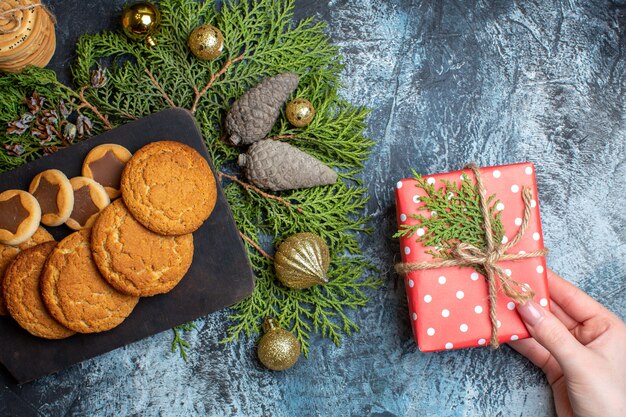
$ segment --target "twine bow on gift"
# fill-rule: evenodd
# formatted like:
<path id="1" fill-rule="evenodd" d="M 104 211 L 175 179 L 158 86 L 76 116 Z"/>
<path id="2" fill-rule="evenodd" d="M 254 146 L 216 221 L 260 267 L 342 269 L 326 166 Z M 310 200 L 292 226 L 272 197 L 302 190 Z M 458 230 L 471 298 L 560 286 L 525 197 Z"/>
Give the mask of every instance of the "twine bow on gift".
<path id="1" fill-rule="evenodd" d="M 32 4 L 19 6 L 0 12 L 0 19 L 8 21 L 10 23 L 15 23 L 14 28 L 10 29 L 0 29 L 0 35 L 14 33 L 20 30 L 22 24 L 23 18 L 21 14 L 18 14 L 18 12 L 29 10 L 33 11 L 35 8 L 40 7 L 49 15 L 53 23 L 56 24 L 56 18 L 52 12 L 44 5 L 39 1 Z"/>
<path id="2" fill-rule="evenodd" d="M 505 244 L 494 242 L 493 232 L 486 193 L 478 166 L 472 162 L 465 167 L 473 171 L 475 178 L 475 188 L 478 195 L 486 241 L 486 248 L 482 249 L 471 244 L 460 242 L 455 245 L 451 251 L 452 259 L 430 262 L 400 263 L 396 265 L 396 272 L 404 274 L 409 272 L 459 266 L 457 267 L 473 267 L 477 269 L 482 269 L 489 287 L 489 314 L 492 327 L 490 346 L 496 349 L 499 345 L 498 338 L 498 322 L 496 312 L 498 285 L 505 294 L 516 302 L 522 304 L 532 299 L 535 294 L 529 286 L 518 282 L 511 278 L 497 263 L 503 261 L 515 261 L 547 255 L 548 249 L 543 249 L 528 253 L 506 253 L 509 249 L 517 244 L 525 234 L 531 214 L 532 190 L 528 187 L 523 187 L 522 196 L 524 207 L 523 219 L 518 231 L 512 240 Z"/>

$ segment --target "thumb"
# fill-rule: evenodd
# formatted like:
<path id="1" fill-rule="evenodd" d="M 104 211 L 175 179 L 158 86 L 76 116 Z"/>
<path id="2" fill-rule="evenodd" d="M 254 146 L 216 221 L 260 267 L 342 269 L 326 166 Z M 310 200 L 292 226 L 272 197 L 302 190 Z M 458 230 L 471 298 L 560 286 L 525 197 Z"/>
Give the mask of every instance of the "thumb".
<path id="1" fill-rule="evenodd" d="M 561 366 L 565 372 L 567 368 L 571 369 L 580 363 L 580 357 L 585 354 L 585 349 L 558 318 L 531 300 L 524 304 L 517 306 L 517 310 L 525 324 L 529 332 L 537 342 L 548 350 Z"/>

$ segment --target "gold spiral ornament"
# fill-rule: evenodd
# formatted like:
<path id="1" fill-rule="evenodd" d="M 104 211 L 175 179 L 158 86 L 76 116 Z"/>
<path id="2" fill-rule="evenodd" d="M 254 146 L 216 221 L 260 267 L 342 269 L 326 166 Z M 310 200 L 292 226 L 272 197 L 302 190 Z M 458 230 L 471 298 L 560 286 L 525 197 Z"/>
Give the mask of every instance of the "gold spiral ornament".
<path id="1" fill-rule="evenodd" d="M 55 22 L 54 17 L 44 4 L 37 0 L 0 0 L 0 71 L 9 72 L 19 72 L 27 66 L 32 65 L 40 67 L 45 67 L 53 56 L 56 48 Z"/>

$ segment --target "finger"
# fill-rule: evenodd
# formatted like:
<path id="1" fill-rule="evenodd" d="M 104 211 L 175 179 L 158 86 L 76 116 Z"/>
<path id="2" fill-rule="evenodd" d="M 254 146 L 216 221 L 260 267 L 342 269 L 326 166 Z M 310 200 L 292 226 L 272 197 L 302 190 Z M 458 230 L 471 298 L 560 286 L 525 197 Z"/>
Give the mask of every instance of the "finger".
<path id="1" fill-rule="evenodd" d="M 568 368 L 573 368 L 577 366 L 580 359 L 586 353 L 585 349 L 558 318 L 533 301 L 528 301 L 527 303 L 517 306 L 517 310 L 521 317 L 525 323 L 528 330 L 535 340 L 551 353 L 561 366 L 564 371 Z"/>
<path id="2" fill-rule="evenodd" d="M 506 343 L 512 348 L 532 362 L 536 366 L 540 368 L 545 374 L 550 384 L 562 375 L 562 371 L 558 363 L 546 348 L 542 347 L 535 339 L 529 338 Z"/>
<path id="3" fill-rule="evenodd" d="M 555 302 L 553 302 L 550 307 L 550 311 L 571 331 L 577 327 L 580 323 L 568 315 L 560 306 L 560 305 Z"/>
<path id="4" fill-rule="evenodd" d="M 581 323 L 599 314 L 605 314 L 609 312 L 600 304 L 581 290 L 552 271 L 548 268 L 548 285 L 550 293 L 550 298 L 560 306 L 562 310 L 575 320 Z"/>

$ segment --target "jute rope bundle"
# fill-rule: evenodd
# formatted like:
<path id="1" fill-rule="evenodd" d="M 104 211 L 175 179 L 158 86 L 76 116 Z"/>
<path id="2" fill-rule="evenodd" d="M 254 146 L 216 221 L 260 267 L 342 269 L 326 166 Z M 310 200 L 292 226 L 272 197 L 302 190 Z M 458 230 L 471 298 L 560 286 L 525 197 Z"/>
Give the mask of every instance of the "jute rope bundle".
<path id="1" fill-rule="evenodd" d="M 517 261 L 525 259 L 546 256 L 549 251 L 545 248 L 534 252 L 513 254 L 506 251 L 520 242 L 526 231 L 531 214 L 532 190 L 528 187 L 523 187 L 522 192 L 524 207 L 523 220 L 517 233 L 513 239 L 505 244 L 494 242 L 492 225 L 486 193 L 479 168 L 475 163 L 465 166 L 473 171 L 475 178 L 475 187 L 478 194 L 486 240 L 486 249 L 482 249 L 470 244 L 459 242 L 451 252 L 453 258 L 439 261 L 431 262 L 400 263 L 396 265 L 396 272 L 404 274 L 409 272 L 459 266 L 457 267 L 467 267 L 482 268 L 485 272 L 489 290 L 489 314 L 492 327 L 490 346 L 494 348 L 499 347 L 496 308 L 498 286 L 505 294 L 516 302 L 522 304 L 532 299 L 535 295 L 531 288 L 513 279 L 497 264 L 501 261 Z"/>

